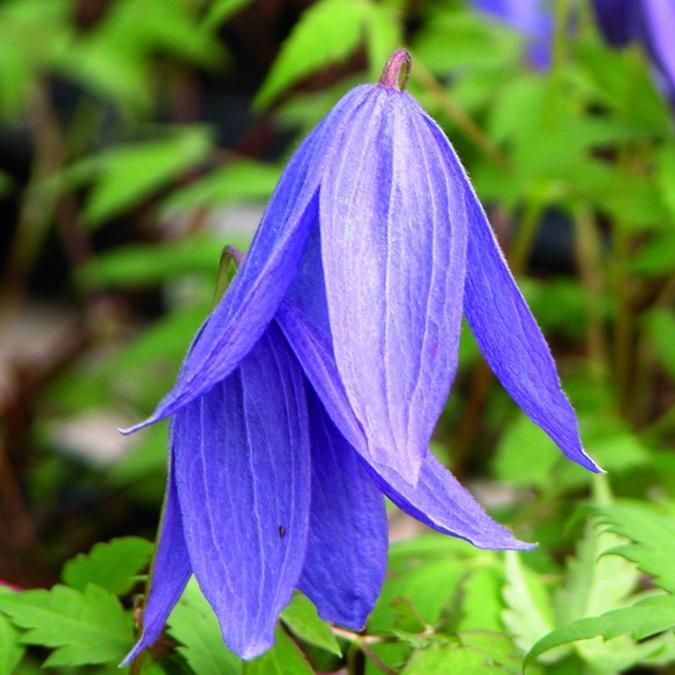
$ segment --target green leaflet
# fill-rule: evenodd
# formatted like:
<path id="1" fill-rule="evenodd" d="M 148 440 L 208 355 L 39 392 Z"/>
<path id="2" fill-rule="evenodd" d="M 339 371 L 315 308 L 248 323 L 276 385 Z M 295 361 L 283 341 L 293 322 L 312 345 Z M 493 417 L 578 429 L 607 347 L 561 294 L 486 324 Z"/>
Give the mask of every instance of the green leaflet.
<path id="1" fill-rule="evenodd" d="M 62 576 L 64 582 L 73 588 L 83 591 L 90 582 L 116 595 L 123 595 L 129 592 L 137 581 L 136 576 L 149 562 L 153 547 L 151 543 L 146 540 L 136 537 L 126 537 L 113 540 L 107 543 L 100 543 L 95 545 L 88 554 L 79 554 L 64 565 Z"/>
<path id="2" fill-rule="evenodd" d="M 313 675 L 313 670 L 306 661 L 302 653 L 288 636 L 281 628 L 277 628 L 275 645 L 267 652 L 261 656 L 245 664 L 243 672 L 246 675 Z"/>
<path id="3" fill-rule="evenodd" d="M 200 675 L 238 675 L 241 671 L 241 663 L 238 657 L 227 648 L 222 639 L 222 635 L 215 614 L 203 596 L 194 577 L 188 583 L 181 599 L 172 612 L 168 622 L 168 633 L 181 644 L 177 648 L 194 671 Z"/>
<path id="4" fill-rule="evenodd" d="M 0 675 L 12 675 L 16 672 L 15 669 L 22 657 L 24 652 L 24 647 L 18 643 L 18 633 L 14 628 L 6 617 L 0 614 Z"/>
<path id="5" fill-rule="evenodd" d="M 98 586 L 89 583 L 84 592 L 58 585 L 49 590 L 34 590 L 0 594 L 0 611 L 7 615 L 13 624 L 27 631 L 21 637 L 21 642 L 55 648 L 45 662 L 45 666 L 76 666 L 120 661 L 132 646 L 134 637 L 131 616 L 124 611 L 117 598 Z"/>
<path id="6" fill-rule="evenodd" d="M 601 636 L 606 640 L 630 632 L 635 640 L 640 640 L 666 630 L 675 626 L 675 597 L 664 595 L 649 598 L 629 607 L 612 610 L 599 616 L 582 618 L 553 631 L 537 642 L 525 657 L 525 665 L 532 663 L 538 656 L 555 647 L 580 640 Z"/>
<path id="7" fill-rule="evenodd" d="M 296 592 L 291 603 L 282 613 L 281 617 L 283 621 L 297 637 L 306 642 L 326 650 L 334 655 L 341 656 L 341 651 L 336 639 L 327 623 L 320 619 L 314 606 L 309 599 L 300 593 Z"/>
<path id="8" fill-rule="evenodd" d="M 83 219 L 92 227 L 100 225 L 108 219 L 137 204 L 158 189 L 178 178 L 182 172 L 204 160 L 211 148 L 211 139 L 206 129 L 195 127 L 177 131 L 167 138 L 113 147 L 91 158 L 84 159 L 77 165 L 71 166 L 69 170 L 73 175 L 83 177 L 88 181 L 92 171 L 97 174 L 83 214 Z"/>
<path id="9" fill-rule="evenodd" d="M 553 628 L 553 618 L 547 589 L 540 577 L 523 565 L 521 557 L 517 552 L 506 551 L 505 558 L 506 584 L 502 590 L 506 608 L 502 613 L 502 619 L 507 629 L 523 652 L 527 652 L 535 642 Z"/>
<path id="10" fill-rule="evenodd" d="M 306 10 L 283 45 L 281 52 L 257 94 L 254 104 L 258 109 L 265 108 L 284 91 L 299 80 L 327 65 L 344 59 L 354 50 L 362 36 L 363 24 L 368 7 L 366 3 L 359 0 L 322 0 Z M 340 29 L 334 30 L 337 25 Z"/>
<path id="11" fill-rule="evenodd" d="M 601 522 L 607 523 L 609 530 L 628 539 L 632 542 L 614 546 L 607 552 L 621 556 L 636 563 L 642 571 L 653 576 L 654 583 L 670 593 L 675 593 L 675 518 L 642 504 L 622 503 L 604 507 L 599 510 Z"/>

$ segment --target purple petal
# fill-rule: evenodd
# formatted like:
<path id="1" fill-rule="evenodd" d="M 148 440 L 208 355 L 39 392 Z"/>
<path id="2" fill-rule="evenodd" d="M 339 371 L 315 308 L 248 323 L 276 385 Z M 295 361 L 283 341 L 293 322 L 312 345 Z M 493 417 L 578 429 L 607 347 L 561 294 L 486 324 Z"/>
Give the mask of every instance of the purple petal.
<path id="1" fill-rule="evenodd" d="M 636 37 L 636 29 L 639 22 L 639 1 L 625 2 L 625 0 L 593 0 L 593 5 L 597 21 L 608 42 L 613 45 L 619 47 L 623 46 Z"/>
<path id="2" fill-rule="evenodd" d="M 305 563 L 299 587 L 315 604 L 322 618 L 355 630 L 363 628 L 379 594 L 385 576 L 387 560 L 387 517 L 382 495 L 357 454 L 335 427 L 316 395 L 308 386 L 308 397 L 312 454 L 312 492 L 309 537 Z"/>
<path id="3" fill-rule="evenodd" d="M 392 470 L 375 462 L 368 454 L 363 432 L 352 411 L 343 388 L 330 346 L 303 313 L 290 300 L 285 300 L 280 307 L 277 320 L 309 379 L 338 429 L 365 461 L 371 474 L 385 494 L 406 512 L 437 530 L 466 540 L 479 548 L 492 549 L 529 549 L 532 545 L 516 540 L 508 530 L 491 519 L 474 499 L 430 452 L 425 456 L 417 485 L 413 487 Z"/>
<path id="4" fill-rule="evenodd" d="M 320 193 L 321 249 L 335 359 L 351 406 L 365 431 L 371 456 L 414 485 L 434 428 L 447 399 L 457 360 L 466 248 L 466 215 L 460 186 L 447 171 L 435 139 L 423 121 L 412 98 L 398 91 L 374 87 L 375 110 L 363 108 L 355 114 L 339 151 L 326 170 Z"/>
<path id="5" fill-rule="evenodd" d="M 675 88 L 675 3 L 661 0 L 642 0 L 642 10 L 644 17 L 644 29 L 646 34 L 643 38 L 649 51 L 662 73 L 671 94 Z"/>
<path id="6" fill-rule="evenodd" d="M 173 474 L 173 469 L 170 465 L 168 473 L 166 495 L 161 521 L 158 546 L 152 566 L 150 590 L 143 613 L 143 631 L 141 637 L 131 651 L 125 658 L 121 665 L 129 665 L 140 652 L 157 640 L 171 611 L 179 599 L 191 574 L 191 568 L 184 537 L 180 511 Z M 182 434 L 184 430 L 178 429 L 172 420 L 170 435 L 170 446 L 184 441 L 177 439 L 177 434 Z"/>
<path id="7" fill-rule="evenodd" d="M 175 387 L 159 404 L 150 418 L 126 431 L 131 433 L 172 413 L 204 393 L 231 373 L 264 332 L 293 277 L 311 227 L 317 220 L 318 189 L 325 165 L 330 162 L 340 138 L 354 111 L 361 106 L 370 88 L 365 84 L 350 91 L 305 140 L 290 160 L 271 199 L 246 257 L 227 292 L 199 330 L 185 360 Z"/>
<path id="8" fill-rule="evenodd" d="M 203 397 L 177 413 L 177 418 L 188 432 L 175 450 L 175 471 L 187 545 L 194 574 L 204 594 L 218 616 L 225 643 L 243 659 L 252 659 L 273 645 L 275 623 L 280 612 L 289 601 L 302 571 L 308 534 L 310 495 L 310 446 L 303 376 L 295 358 L 275 325 L 271 326 L 233 374 Z"/>
<path id="9" fill-rule="evenodd" d="M 427 122 L 441 143 L 445 143 L 447 159 L 464 184 L 464 194 L 470 221 L 464 301 L 464 310 L 469 324 L 484 357 L 512 398 L 532 420 L 548 433 L 569 459 L 594 472 L 602 471 L 582 448 L 576 415 L 561 387 L 555 363 L 544 337 L 514 280 L 494 236 L 481 205 L 454 151 L 434 122 L 428 117 Z"/>

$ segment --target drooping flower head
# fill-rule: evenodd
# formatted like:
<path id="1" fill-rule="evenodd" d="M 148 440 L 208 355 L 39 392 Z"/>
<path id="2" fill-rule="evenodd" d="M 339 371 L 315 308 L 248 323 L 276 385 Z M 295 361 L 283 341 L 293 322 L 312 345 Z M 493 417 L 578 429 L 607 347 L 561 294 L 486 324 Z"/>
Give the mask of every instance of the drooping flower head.
<path id="1" fill-rule="evenodd" d="M 248 252 L 228 290 L 197 333 L 174 388 L 139 428 L 165 417 L 171 417 L 170 466 L 166 500 L 141 639 L 128 659 L 153 642 L 192 573 L 219 619 L 225 642 L 245 660 L 256 656 L 272 645 L 276 618 L 298 587 L 314 602 L 323 618 L 354 629 L 362 628 L 378 594 L 386 567 L 387 530 L 383 494 L 412 516 L 440 531 L 489 549 L 528 548 L 490 518 L 427 448 L 455 373 L 462 313 L 466 317 L 488 362 L 512 397 L 556 442 L 570 459 L 593 471 L 599 470 L 581 446 L 575 414 L 561 389 L 551 353 L 509 271 L 473 189 L 446 136 L 402 87 L 410 62 L 408 53 L 401 49 L 392 55 L 378 84 L 358 86 L 344 96 L 295 152 L 280 180 Z"/>

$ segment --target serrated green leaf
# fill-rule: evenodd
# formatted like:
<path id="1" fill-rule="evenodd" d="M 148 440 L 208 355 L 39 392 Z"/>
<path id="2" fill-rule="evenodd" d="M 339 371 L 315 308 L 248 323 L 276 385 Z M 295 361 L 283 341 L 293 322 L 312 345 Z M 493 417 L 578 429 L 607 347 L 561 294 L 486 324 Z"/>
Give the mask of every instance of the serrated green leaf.
<path id="1" fill-rule="evenodd" d="M 426 649 L 416 651 L 401 672 L 402 675 L 447 675 L 451 673 L 505 673 L 504 668 L 490 657 L 481 651 L 460 645 L 452 644 L 434 645 Z"/>
<path id="2" fill-rule="evenodd" d="M 244 675 L 315 675 L 302 653 L 292 640 L 281 628 L 277 628 L 275 635 L 275 645 L 263 655 L 245 664 Z"/>
<path id="3" fill-rule="evenodd" d="M 171 138 L 116 147 L 103 152 L 96 157 L 98 176 L 88 198 L 83 215 L 84 220 L 92 226 L 96 226 L 141 201 L 158 189 L 179 177 L 182 172 L 203 160 L 211 149 L 210 135 L 202 128 L 193 128 L 178 132 Z"/>
<path id="4" fill-rule="evenodd" d="M 464 646 L 481 652 L 489 656 L 492 662 L 501 666 L 505 671 L 520 674 L 521 670 L 522 656 L 510 638 L 501 631 L 480 630 L 458 632 L 457 637 Z"/>
<path id="5" fill-rule="evenodd" d="M 514 551 L 506 551 L 505 556 L 505 568 L 506 584 L 502 590 L 506 608 L 502 613 L 502 619 L 509 633 L 513 638 L 518 647 L 525 653 L 544 635 L 553 629 L 553 619 L 548 592 L 546 587 L 538 575 L 529 569 L 522 563 L 520 554 Z M 556 658 L 561 656 L 557 653 Z"/>
<path id="6" fill-rule="evenodd" d="M 459 581 L 466 572 L 465 566 L 461 560 L 440 559 L 409 566 L 407 570 L 392 574 L 386 579 L 381 593 L 368 621 L 369 628 L 377 632 L 390 630 L 396 628 L 413 632 L 421 630 L 425 624 L 432 625 L 438 621 L 442 611 L 455 592 Z"/>
<path id="7" fill-rule="evenodd" d="M 89 583 L 94 584 L 116 595 L 123 595 L 130 591 L 136 582 L 136 576 L 148 563 L 152 554 L 153 546 L 149 541 L 137 537 L 116 538 L 109 542 L 96 544 L 88 554 L 80 554 L 65 563 L 62 573 L 62 579 L 68 585 L 83 592 Z"/>
<path id="8" fill-rule="evenodd" d="M 596 615 L 620 606 L 635 587 L 638 577 L 636 566 L 618 557 L 604 555 L 610 550 L 624 541 L 609 532 L 605 526 L 601 526 L 596 519 L 590 518 L 586 524 L 584 534 L 577 546 L 576 555 L 568 560 L 566 584 L 555 599 L 560 623 L 568 623 L 579 618 Z"/>
<path id="9" fill-rule="evenodd" d="M 361 37 L 368 5 L 360 0 L 322 0 L 306 10 L 283 45 L 281 52 L 255 98 L 254 106 L 259 109 L 266 107 L 284 91 L 302 78 L 330 64 L 346 58 L 356 47 Z"/>
<path id="10" fill-rule="evenodd" d="M 618 543 L 608 549 L 611 553 L 622 556 L 636 563 L 640 570 L 653 576 L 653 582 L 670 593 L 675 593 L 675 519 L 647 505 L 623 503 L 602 507 L 599 511 L 601 521 L 607 524 L 609 530 L 632 541 L 633 543 Z"/>
<path id="11" fill-rule="evenodd" d="M 172 612 L 167 622 L 169 634 L 180 643 L 178 650 L 185 658 L 192 669 L 200 675 L 239 675 L 241 671 L 241 663 L 238 657 L 225 646 L 217 619 L 212 609 L 203 596 L 195 579 L 191 578 L 179 602 Z"/>
<path id="12" fill-rule="evenodd" d="M 281 614 L 281 618 L 294 634 L 302 640 L 341 657 L 341 651 L 336 639 L 330 629 L 329 625 L 320 618 L 315 607 L 309 599 L 300 593 L 296 592 L 291 603 Z"/>
<path id="13" fill-rule="evenodd" d="M 538 657 L 550 649 L 566 644 L 600 636 L 607 640 L 617 637 L 625 633 L 630 633 L 635 640 L 640 640 L 669 629 L 675 626 L 675 597 L 667 595 L 648 598 L 632 606 L 612 610 L 598 616 L 582 618 L 553 631 L 537 642 L 527 654 L 525 660 L 525 665 L 531 663 Z"/>
<path id="14" fill-rule="evenodd" d="M 480 630 L 497 631 L 502 628 L 501 613 L 503 609 L 503 604 L 501 600 L 501 589 L 502 581 L 496 571 L 490 568 L 480 568 L 467 577 L 461 588 L 461 617 L 458 627 L 460 631 Z"/>
<path id="15" fill-rule="evenodd" d="M 22 658 L 25 650 L 23 646 L 18 643 L 19 635 L 10 622 L 6 617 L 0 614 L 0 675 L 13 675 L 18 671 L 14 670 Z"/>
<path id="16" fill-rule="evenodd" d="M 89 584 L 83 593 L 58 584 L 50 590 L 31 590 L 8 594 L 0 594 L 0 611 L 9 617 L 13 624 L 27 631 L 20 637 L 23 643 L 46 646 L 55 649 L 45 662 L 45 666 L 75 666 L 120 661 L 133 645 L 134 637 L 131 616 L 125 612 L 116 597 L 97 586 Z"/>

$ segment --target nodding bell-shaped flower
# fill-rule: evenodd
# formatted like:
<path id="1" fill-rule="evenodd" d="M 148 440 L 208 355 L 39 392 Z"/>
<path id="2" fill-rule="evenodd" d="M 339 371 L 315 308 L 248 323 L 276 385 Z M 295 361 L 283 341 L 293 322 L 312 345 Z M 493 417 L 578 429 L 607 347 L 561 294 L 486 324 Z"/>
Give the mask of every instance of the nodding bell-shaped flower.
<path id="1" fill-rule="evenodd" d="M 432 528 L 488 549 L 529 548 L 491 518 L 427 448 L 456 370 L 461 319 L 464 314 L 488 363 L 519 406 L 555 440 L 567 457 L 592 471 L 600 470 L 582 448 L 575 414 L 561 388 L 551 353 L 502 256 L 482 208 L 448 139 L 403 87 L 411 61 L 403 49 L 392 55 L 378 84 L 357 87 L 345 95 L 295 152 L 280 180 L 248 252 L 226 293 L 197 333 L 175 385 L 150 418 L 131 431 L 170 416 L 170 469 L 157 553 L 144 615 L 144 633 L 126 662 L 154 641 L 192 573 L 217 615 L 226 644 L 244 659 L 253 658 L 273 645 L 275 621 L 297 587 L 314 602 L 323 618 L 354 629 L 362 628 L 380 590 L 386 568 L 387 528 L 383 495 Z"/>

